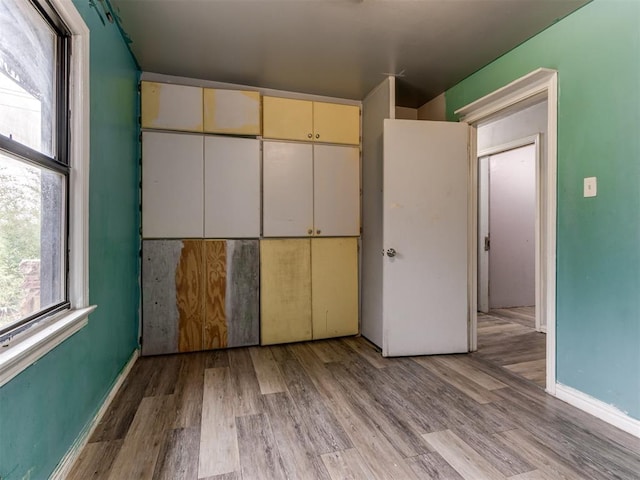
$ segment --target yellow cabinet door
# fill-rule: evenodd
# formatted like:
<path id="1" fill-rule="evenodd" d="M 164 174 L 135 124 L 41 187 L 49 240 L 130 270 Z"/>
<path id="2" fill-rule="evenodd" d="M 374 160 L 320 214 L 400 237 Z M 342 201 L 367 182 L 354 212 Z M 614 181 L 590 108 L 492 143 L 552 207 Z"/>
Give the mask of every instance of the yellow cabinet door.
<path id="1" fill-rule="evenodd" d="M 205 88 L 203 96 L 204 100 L 204 132 L 213 133 L 247 135 L 261 135 L 260 93 L 256 91 L 226 90 Z"/>
<path id="2" fill-rule="evenodd" d="M 141 122 L 142 128 L 198 132 L 203 132 L 203 88 L 197 87 L 142 81 L 141 86 Z"/>
<path id="3" fill-rule="evenodd" d="M 261 280 L 260 285 L 261 319 L 261 344 L 265 345 L 310 340 L 312 336 L 311 313 L 311 256 L 310 239 L 270 239 L 260 241 Z"/>
<path id="4" fill-rule="evenodd" d="M 313 122 L 314 130 L 313 141 L 318 142 L 359 145 L 360 141 L 360 110 L 358 106 L 337 104 L 318 102 L 314 102 L 313 107 Z"/>
<path id="5" fill-rule="evenodd" d="M 315 238 L 311 240 L 312 278 L 312 314 L 313 338 L 318 339 L 358 334 L 358 261 L 357 238 Z"/>
<path id="6" fill-rule="evenodd" d="M 294 140 L 311 141 L 313 137 L 312 131 L 313 127 L 312 121 L 313 117 L 313 104 L 311 101 L 299 100 L 264 96 L 263 101 L 263 138 Z"/>

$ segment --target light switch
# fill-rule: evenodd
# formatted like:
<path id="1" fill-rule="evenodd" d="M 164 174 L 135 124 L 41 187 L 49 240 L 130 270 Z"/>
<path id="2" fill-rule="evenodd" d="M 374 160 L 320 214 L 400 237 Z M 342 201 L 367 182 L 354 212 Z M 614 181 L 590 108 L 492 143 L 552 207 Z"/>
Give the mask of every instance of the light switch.
<path id="1" fill-rule="evenodd" d="M 584 178 L 584 197 L 595 197 L 597 194 L 597 177 L 586 177 L 588 178 Z"/>

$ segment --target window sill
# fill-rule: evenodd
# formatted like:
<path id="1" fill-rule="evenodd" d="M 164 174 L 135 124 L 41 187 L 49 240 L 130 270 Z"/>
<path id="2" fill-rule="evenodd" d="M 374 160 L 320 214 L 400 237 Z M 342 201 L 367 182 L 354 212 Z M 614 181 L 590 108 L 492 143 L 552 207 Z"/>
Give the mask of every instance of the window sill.
<path id="1" fill-rule="evenodd" d="M 7 383 L 16 376 L 64 341 L 88 324 L 88 315 L 94 311 L 96 306 L 89 307 L 61 312 L 39 327 L 35 327 L 15 337 L 0 347 L 0 387 Z"/>

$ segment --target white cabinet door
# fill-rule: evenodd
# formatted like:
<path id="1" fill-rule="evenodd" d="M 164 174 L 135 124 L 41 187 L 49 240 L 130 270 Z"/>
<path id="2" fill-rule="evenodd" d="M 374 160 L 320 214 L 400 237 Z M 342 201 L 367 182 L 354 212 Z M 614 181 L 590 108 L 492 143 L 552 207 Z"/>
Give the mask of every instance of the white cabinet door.
<path id="1" fill-rule="evenodd" d="M 204 235 L 208 238 L 257 238 L 260 234 L 260 141 L 255 139 L 224 137 L 206 137 L 204 147 Z"/>
<path id="2" fill-rule="evenodd" d="M 360 194 L 359 151 L 358 147 L 353 147 L 322 145 L 314 145 L 314 236 L 358 236 L 360 232 Z"/>
<path id="3" fill-rule="evenodd" d="M 186 86 L 142 81 L 141 89 L 141 108 L 142 128 L 203 132 L 203 89 L 199 87 Z"/>
<path id="4" fill-rule="evenodd" d="M 155 132 L 144 132 L 142 143 L 143 153 L 142 176 L 142 221 L 144 238 L 195 238 L 203 236 L 203 136 Z"/>
<path id="5" fill-rule="evenodd" d="M 308 236 L 313 233 L 313 153 L 311 144 L 276 142 L 264 141 L 263 146 L 263 236 L 268 237 L 293 237 Z"/>

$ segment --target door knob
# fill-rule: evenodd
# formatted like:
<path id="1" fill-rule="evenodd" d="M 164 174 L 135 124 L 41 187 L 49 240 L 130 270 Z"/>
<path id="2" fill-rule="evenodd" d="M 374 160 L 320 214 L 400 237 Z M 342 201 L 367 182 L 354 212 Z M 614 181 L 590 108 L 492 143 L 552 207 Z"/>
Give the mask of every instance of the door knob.
<path id="1" fill-rule="evenodd" d="M 396 252 L 394 248 L 389 248 L 386 253 L 388 257 L 392 258 L 395 257 L 397 252 Z"/>

